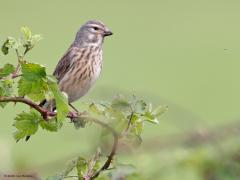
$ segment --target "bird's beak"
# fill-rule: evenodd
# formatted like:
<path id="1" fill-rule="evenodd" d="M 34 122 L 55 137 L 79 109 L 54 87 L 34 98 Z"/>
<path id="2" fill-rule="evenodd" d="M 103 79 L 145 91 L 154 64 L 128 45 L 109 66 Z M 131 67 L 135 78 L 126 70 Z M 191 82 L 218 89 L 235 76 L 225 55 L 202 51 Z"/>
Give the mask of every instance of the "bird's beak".
<path id="1" fill-rule="evenodd" d="M 110 36 L 114 34 L 109 30 L 108 30 L 104 32 L 104 36 Z"/>

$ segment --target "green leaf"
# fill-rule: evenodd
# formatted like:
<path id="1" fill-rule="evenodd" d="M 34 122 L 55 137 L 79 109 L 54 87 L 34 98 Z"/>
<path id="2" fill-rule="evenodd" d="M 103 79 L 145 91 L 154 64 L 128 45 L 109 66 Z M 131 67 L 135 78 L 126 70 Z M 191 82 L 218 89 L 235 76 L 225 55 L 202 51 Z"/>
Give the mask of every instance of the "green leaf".
<path id="1" fill-rule="evenodd" d="M 23 77 L 27 80 L 32 81 L 34 81 L 39 79 L 46 78 L 46 71 L 45 67 L 39 64 L 33 63 L 23 63 L 21 64 Z"/>
<path id="2" fill-rule="evenodd" d="M 26 48 L 25 53 L 25 54 L 30 50 L 42 39 L 41 35 L 37 34 L 36 35 L 32 35 L 31 38 L 26 41 L 23 45 L 23 47 L 25 47 Z"/>
<path id="3" fill-rule="evenodd" d="M 14 134 L 14 138 L 17 140 L 21 139 L 27 136 L 32 135 L 36 133 L 38 129 L 39 121 L 43 120 L 39 113 L 33 110 L 32 109 L 29 113 L 23 112 L 17 115 L 17 116 L 13 125 L 14 126 L 18 129 L 17 130 Z"/>
<path id="4" fill-rule="evenodd" d="M 105 108 L 104 110 L 103 106 L 100 105 L 95 103 L 91 103 L 89 106 L 89 111 L 91 111 L 91 112 L 96 114 L 99 115 L 103 115 Z"/>
<path id="5" fill-rule="evenodd" d="M 157 117 L 161 115 L 167 111 L 168 109 L 168 107 L 166 106 L 158 106 L 157 109 L 156 107 L 152 113 Z"/>
<path id="6" fill-rule="evenodd" d="M 57 120 L 60 122 L 65 119 L 68 114 L 69 110 L 68 106 L 68 102 L 67 95 L 63 94 L 59 89 L 57 84 L 56 81 L 53 76 L 48 76 L 48 85 L 51 92 L 53 93 L 56 104 L 57 112 Z"/>
<path id="7" fill-rule="evenodd" d="M 1 80 L 0 83 L 0 96 L 11 96 L 13 92 L 13 80 L 11 79 L 7 80 Z M 6 106 L 7 102 L 1 102 L 0 105 L 2 108 Z"/>
<path id="8" fill-rule="evenodd" d="M 33 35 L 31 41 L 31 42 L 33 46 L 41 40 L 42 40 L 42 39 L 41 35 L 37 34 L 35 35 Z"/>
<path id="9" fill-rule="evenodd" d="M 16 40 L 16 39 L 12 37 L 8 37 L 2 46 L 1 51 L 2 49 L 3 54 L 6 55 L 9 53 L 9 49 L 13 48 L 13 49 L 17 50 L 21 44 L 20 40 Z"/>
<path id="10" fill-rule="evenodd" d="M 13 88 L 12 90 L 13 84 L 13 80 L 9 79 L 5 79 L 7 80 L 1 80 L 0 83 L 0 96 L 10 96 L 13 92 Z"/>
<path id="11" fill-rule="evenodd" d="M 56 132 L 57 132 L 57 131 L 59 128 L 58 123 L 54 120 L 56 119 L 51 119 L 53 120 L 46 121 L 44 120 L 40 121 L 40 125 L 42 128 L 43 129 L 48 130 L 46 131 Z"/>
<path id="12" fill-rule="evenodd" d="M 143 115 L 142 113 L 142 117 L 145 119 L 143 120 L 156 124 L 160 123 L 159 122 L 157 118 L 165 112 L 166 112 L 168 108 L 165 106 L 159 106 L 152 111 L 152 106 L 150 105 L 149 104 L 148 109 Z"/>
<path id="13" fill-rule="evenodd" d="M 88 172 L 91 172 L 91 174 L 87 174 L 91 176 L 99 170 L 101 166 L 100 155 L 101 157 L 101 150 L 102 149 L 98 148 L 96 153 L 94 155 L 90 160 L 88 163 Z"/>
<path id="14" fill-rule="evenodd" d="M 150 123 L 158 124 L 159 122 L 154 114 L 152 114 L 152 112 L 147 111 L 146 113 L 142 115 L 145 121 L 152 122 Z"/>
<path id="15" fill-rule="evenodd" d="M 122 97 L 117 97 L 119 98 L 115 98 L 112 102 L 111 106 L 113 107 L 111 108 L 117 109 L 123 111 L 128 111 L 132 110 L 129 108 L 131 107 L 129 103 L 126 99 Z"/>
<path id="16" fill-rule="evenodd" d="M 131 120 L 131 124 L 133 124 L 138 121 L 140 120 L 140 118 L 139 114 L 135 113 L 133 113 Z M 128 120 L 131 116 L 131 113 L 128 117 Z"/>
<path id="17" fill-rule="evenodd" d="M 86 159 L 85 159 L 81 157 L 79 157 L 77 161 L 77 163 L 76 167 L 78 175 L 80 180 L 84 180 L 84 176 L 88 168 L 88 165 Z"/>
<path id="18" fill-rule="evenodd" d="M 138 122 L 135 123 L 134 132 L 137 136 L 141 136 L 141 135 L 143 131 L 143 122 L 136 121 Z"/>
<path id="19" fill-rule="evenodd" d="M 25 26 L 21 28 L 21 30 L 26 39 L 29 40 L 32 36 L 31 29 L 30 31 L 29 27 Z"/>
<path id="20" fill-rule="evenodd" d="M 67 166 L 64 170 L 62 174 L 63 177 L 67 176 L 76 166 L 77 164 L 77 160 L 72 160 L 71 162 L 67 164 Z"/>
<path id="21" fill-rule="evenodd" d="M 135 111 L 140 113 L 146 110 L 147 106 L 146 102 L 145 102 L 142 100 L 136 100 L 136 101 L 134 105 L 134 109 Z"/>
<path id="22" fill-rule="evenodd" d="M 18 141 L 21 139 L 25 138 L 27 135 L 25 131 L 22 131 L 16 130 L 13 134 L 15 140 Z"/>
<path id="23" fill-rule="evenodd" d="M 45 97 L 45 91 L 47 90 L 47 86 L 46 82 L 41 79 L 37 79 L 36 81 L 28 81 L 23 77 L 19 80 L 18 85 L 18 92 L 19 96 L 23 96 L 27 95 L 29 97 L 33 100 L 36 101 L 40 101 L 44 99 Z"/>
<path id="24" fill-rule="evenodd" d="M 5 41 L 1 48 L 2 51 L 4 55 L 7 55 L 9 52 L 9 47 L 7 45 L 7 41 Z"/>
<path id="25" fill-rule="evenodd" d="M 22 76 L 18 83 L 18 92 L 19 96 L 23 96 L 27 95 L 30 98 L 35 101 L 40 101 L 45 98 L 45 94 L 48 90 L 48 87 L 46 77 L 46 72 L 45 67 L 39 64 L 29 63 L 23 63 L 21 64 L 22 70 Z"/>
<path id="26" fill-rule="evenodd" d="M 42 38 L 39 34 L 32 35 L 31 31 L 28 27 L 24 26 L 26 27 L 22 27 L 21 30 L 26 40 L 24 44 L 23 43 L 23 47 L 25 47 L 25 50 L 24 55 L 36 45 Z"/>
<path id="27" fill-rule="evenodd" d="M 0 68 L 0 78 L 3 77 L 5 77 L 9 75 L 15 71 L 15 67 L 11 64 L 5 64 L 3 68 Z"/>

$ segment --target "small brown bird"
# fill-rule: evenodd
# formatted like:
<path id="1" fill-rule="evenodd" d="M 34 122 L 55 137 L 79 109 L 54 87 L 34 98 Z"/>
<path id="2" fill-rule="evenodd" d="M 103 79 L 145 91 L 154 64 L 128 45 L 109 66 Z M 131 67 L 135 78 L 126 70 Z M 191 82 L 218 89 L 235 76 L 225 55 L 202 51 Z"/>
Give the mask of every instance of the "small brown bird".
<path id="1" fill-rule="evenodd" d="M 57 79 L 60 90 L 68 95 L 68 101 L 70 106 L 76 111 L 78 110 L 70 104 L 77 100 L 86 94 L 93 85 L 98 78 L 102 69 L 103 52 L 102 47 L 105 37 L 113 34 L 103 23 L 97 20 L 90 20 L 83 25 L 77 33 L 74 41 L 61 59 L 57 65 L 53 74 Z M 39 105 L 52 111 L 55 110 L 55 105 L 54 101 L 48 102 L 44 99 Z M 31 136 L 26 136 L 26 142 L 30 137 Z"/>
<path id="2" fill-rule="evenodd" d="M 103 53 L 102 47 L 105 37 L 113 34 L 103 23 L 97 20 L 90 20 L 83 25 L 77 33 L 74 41 L 59 62 L 56 67 L 53 75 L 57 78 L 60 90 L 68 95 L 69 104 L 76 110 L 70 103 L 74 102 L 86 94 L 93 85 L 98 78 L 102 69 Z"/>

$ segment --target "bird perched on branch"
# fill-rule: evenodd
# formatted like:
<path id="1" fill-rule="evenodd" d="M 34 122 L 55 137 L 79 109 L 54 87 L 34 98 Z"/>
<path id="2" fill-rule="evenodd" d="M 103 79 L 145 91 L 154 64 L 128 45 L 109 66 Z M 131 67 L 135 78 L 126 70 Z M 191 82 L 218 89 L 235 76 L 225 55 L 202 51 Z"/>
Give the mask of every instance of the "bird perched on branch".
<path id="1" fill-rule="evenodd" d="M 97 20 L 90 20 L 83 25 L 77 33 L 75 39 L 57 65 L 55 70 L 53 74 L 57 79 L 60 90 L 68 95 L 68 100 L 70 105 L 76 110 L 71 104 L 73 102 L 77 100 L 86 94 L 93 85 L 98 78 L 100 74 L 102 67 L 103 56 L 103 52 L 102 45 L 103 47 L 104 38 L 113 34 L 103 23 Z M 41 103 L 41 104 L 45 104 L 46 101 Z"/>
<path id="2" fill-rule="evenodd" d="M 59 88 L 62 92 L 65 92 L 68 96 L 68 101 L 70 106 L 76 111 L 78 110 L 70 104 L 77 100 L 86 94 L 93 85 L 98 78 L 102 69 L 103 53 L 102 45 L 103 47 L 104 38 L 113 34 L 103 23 L 97 20 L 91 20 L 82 25 L 77 33 L 75 39 L 67 51 L 60 60 L 55 69 L 53 74 L 56 78 L 58 82 Z M 50 101 L 50 102 L 45 99 L 39 105 L 53 112 L 56 109 L 54 100 Z M 26 136 L 26 142 L 30 137 L 31 136 Z"/>
<path id="3" fill-rule="evenodd" d="M 58 63 L 54 72 L 54 76 L 57 78 L 60 90 L 67 93 L 69 99 L 69 103 L 73 102 L 85 95 L 88 91 L 93 85 L 100 74 L 102 67 L 102 60 L 103 52 L 102 48 L 105 37 L 113 34 L 102 22 L 95 20 L 90 20 L 83 25 L 77 33 L 75 40 L 65 54 Z"/>

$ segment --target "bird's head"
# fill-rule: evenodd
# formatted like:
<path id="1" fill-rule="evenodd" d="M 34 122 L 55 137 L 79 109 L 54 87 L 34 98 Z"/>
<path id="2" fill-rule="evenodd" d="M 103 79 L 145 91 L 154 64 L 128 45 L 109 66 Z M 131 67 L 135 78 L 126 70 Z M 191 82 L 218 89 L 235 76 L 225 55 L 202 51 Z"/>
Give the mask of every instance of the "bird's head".
<path id="1" fill-rule="evenodd" d="M 113 34 L 108 27 L 107 27 L 101 22 L 97 20 L 90 20 L 83 25 L 77 33 L 75 41 L 76 42 L 80 45 L 85 46 L 91 44 L 89 45 L 93 45 L 98 46 L 102 44 L 105 37 Z"/>

